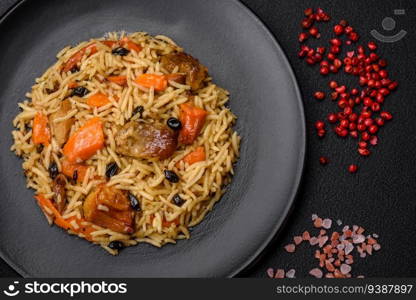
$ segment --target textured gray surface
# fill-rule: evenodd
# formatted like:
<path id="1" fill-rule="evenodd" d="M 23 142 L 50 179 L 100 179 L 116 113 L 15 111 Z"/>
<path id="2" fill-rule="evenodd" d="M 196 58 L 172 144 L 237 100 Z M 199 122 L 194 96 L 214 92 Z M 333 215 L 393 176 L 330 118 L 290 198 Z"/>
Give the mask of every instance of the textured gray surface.
<path id="1" fill-rule="evenodd" d="M 306 276 L 309 269 L 316 265 L 312 250 L 302 246 L 295 255 L 286 253 L 281 248 L 295 235 L 310 227 L 310 215 L 314 213 L 343 220 L 346 224 L 359 224 L 371 231 L 379 234 L 383 249 L 374 256 L 364 260 L 360 260 L 354 265 L 353 273 L 374 277 L 385 277 L 416 276 L 416 260 L 414 255 L 416 244 L 415 234 L 416 230 L 416 152 L 416 123 L 414 119 L 416 112 L 416 78 L 415 39 L 416 11 L 415 2 L 410 0 L 394 1 L 335 1 L 331 0 L 315 1 L 293 0 L 289 1 L 267 0 L 244 0 L 272 31 L 286 52 L 298 78 L 299 84 L 303 93 L 307 120 L 309 127 L 309 139 L 305 177 L 295 208 L 284 230 L 277 240 L 268 247 L 268 252 L 245 276 L 265 276 L 266 267 L 296 268 L 298 277 Z M 312 70 L 296 57 L 298 45 L 296 38 L 303 9 L 310 6 L 319 6 L 327 10 L 337 20 L 344 18 L 348 20 L 366 40 L 370 39 L 369 30 L 376 29 L 383 33 L 381 22 L 385 16 L 392 16 L 396 19 L 398 31 L 401 27 L 410 32 L 403 40 L 394 44 L 381 45 L 380 50 L 390 63 L 389 70 L 393 77 L 401 82 L 399 90 L 388 98 L 385 106 L 395 114 L 395 121 L 380 132 L 380 144 L 369 159 L 361 159 L 357 157 L 352 143 L 340 141 L 331 134 L 323 141 L 318 140 L 311 129 L 312 123 L 333 109 L 332 104 L 327 102 L 317 104 L 311 96 L 315 90 L 325 88 L 327 80 L 316 76 L 316 71 Z M 345 166 L 352 162 L 359 162 L 361 170 L 355 176 L 345 173 Z M 332 162 L 324 168 L 318 164 L 317 159 L 322 154 L 327 155 Z M 3 263 L 0 263 L 0 273 L 4 276 L 10 276 L 15 273 Z M 406 16 L 394 17 L 392 11 L 397 8 L 406 9 Z M 16 0 L 0 0 L 0 9 L 4 10 Z"/>

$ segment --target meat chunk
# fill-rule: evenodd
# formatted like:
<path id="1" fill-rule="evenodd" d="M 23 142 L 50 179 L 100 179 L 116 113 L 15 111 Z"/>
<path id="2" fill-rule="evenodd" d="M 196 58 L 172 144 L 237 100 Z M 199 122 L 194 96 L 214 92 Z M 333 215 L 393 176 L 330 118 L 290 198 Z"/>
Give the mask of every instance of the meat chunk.
<path id="1" fill-rule="evenodd" d="M 61 106 L 59 110 L 49 116 L 49 123 L 51 127 L 53 136 L 54 136 L 56 141 L 60 147 L 67 141 L 71 128 L 75 121 L 74 117 L 60 122 L 53 122 L 57 119 L 66 116 L 72 108 L 70 101 L 68 99 L 61 101 Z"/>
<path id="2" fill-rule="evenodd" d="M 193 91 L 197 90 L 203 86 L 203 82 L 207 76 L 207 68 L 201 64 L 198 60 L 191 56 L 183 52 L 178 52 L 165 55 L 161 58 L 161 63 L 167 71 L 172 72 L 177 66 L 179 73 L 186 73 L 186 84 L 190 86 Z"/>
<path id="3" fill-rule="evenodd" d="M 66 178 L 63 174 L 58 174 L 53 181 L 53 187 L 54 197 L 53 195 L 54 205 L 61 214 L 64 210 L 67 202 L 66 195 L 66 189 L 65 187 L 67 183 L 67 179 Z"/>
<path id="4" fill-rule="evenodd" d="M 100 185 L 86 197 L 83 206 L 83 210 L 85 219 L 90 222 L 108 229 L 121 233 L 133 233 L 133 228 L 134 212 L 130 205 L 130 203 L 126 193 L 113 187 L 109 187 L 104 184 Z"/>
<path id="5" fill-rule="evenodd" d="M 164 159 L 170 157 L 176 149 L 178 141 L 178 132 L 171 129 L 165 125 L 159 124 L 149 124 L 137 121 L 130 121 L 123 126 L 117 133 L 115 137 L 116 145 L 117 147 L 116 152 L 120 154 L 138 158 L 155 158 Z"/>

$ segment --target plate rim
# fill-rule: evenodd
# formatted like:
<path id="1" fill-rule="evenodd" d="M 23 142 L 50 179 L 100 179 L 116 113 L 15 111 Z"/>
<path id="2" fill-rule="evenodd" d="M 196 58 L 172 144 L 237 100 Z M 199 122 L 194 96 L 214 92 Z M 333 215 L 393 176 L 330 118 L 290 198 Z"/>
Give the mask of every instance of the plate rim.
<path id="1" fill-rule="evenodd" d="M 293 210 L 295 202 L 298 196 L 304 173 L 306 156 L 307 137 L 306 132 L 306 123 L 305 112 L 303 102 L 303 97 L 299 87 L 297 77 L 288 59 L 287 55 L 274 35 L 267 25 L 260 19 L 254 11 L 239 0 L 228 0 L 231 2 L 253 19 L 263 31 L 274 47 L 276 51 L 281 52 L 282 56 L 282 61 L 288 71 L 288 74 L 293 84 L 294 91 L 296 95 L 298 108 L 300 112 L 301 125 L 300 137 L 301 143 L 298 158 L 299 163 L 296 172 L 296 176 L 292 191 L 285 208 L 283 212 L 284 217 L 278 220 L 268 236 L 254 252 L 245 261 L 241 266 L 230 272 L 226 277 L 231 278 L 236 277 L 251 267 L 263 254 L 272 241 L 278 237 L 279 233 L 283 228 Z M 0 258 L 4 261 L 16 272 L 24 278 L 31 278 L 32 276 L 25 271 L 7 255 L 0 248 Z M 0 25 L 4 23 L 22 4 L 32 0 L 18 0 L 15 4 L 10 7 L 4 14 L 0 16 Z"/>

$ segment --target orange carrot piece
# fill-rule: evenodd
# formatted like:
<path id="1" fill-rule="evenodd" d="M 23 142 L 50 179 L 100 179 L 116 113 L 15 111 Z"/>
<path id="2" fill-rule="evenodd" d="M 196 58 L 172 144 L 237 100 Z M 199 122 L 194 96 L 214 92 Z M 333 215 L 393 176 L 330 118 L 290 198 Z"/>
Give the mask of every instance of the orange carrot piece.
<path id="1" fill-rule="evenodd" d="M 93 226 L 89 224 L 86 225 L 82 224 L 86 221 L 77 217 L 73 216 L 65 220 L 58 211 L 50 200 L 46 198 L 41 194 L 35 196 L 36 200 L 37 200 L 38 204 L 45 213 L 54 219 L 54 223 L 58 226 L 66 230 L 70 230 L 76 233 L 80 234 L 80 233 L 84 234 L 84 238 L 90 241 L 92 240 L 91 233 L 97 230 Z M 76 229 L 72 224 L 74 220 L 78 226 Z"/>
<path id="2" fill-rule="evenodd" d="M 76 164 L 78 163 L 73 164 L 68 161 L 64 159 L 61 164 L 62 168 L 62 173 L 66 176 L 72 179 L 74 175 L 74 172 L 77 171 L 77 182 L 83 182 L 85 176 L 88 169 L 88 166 L 87 166 L 83 164 Z"/>
<path id="3" fill-rule="evenodd" d="M 100 118 L 96 117 L 89 120 L 72 135 L 68 140 L 63 149 L 64 154 L 70 163 L 79 163 L 90 158 L 92 156 L 100 149 L 104 148 L 104 140 L 103 125 Z"/>
<path id="4" fill-rule="evenodd" d="M 97 48 L 94 42 L 91 44 L 81 49 L 72 55 L 68 60 L 62 67 L 62 71 L 66 73 L 76 66 L 82 59 L 85 54 L 88 53 L 88 57 L 89 56 L 97 52 Z"/>
<path id="5" fill-rule="evenodd" d="M 106 78 L 108 79 L 107 80 L 111 82 L 115 83 L 121 86 L 122 86 L 126 85 L 127 81 L 127 77 L 125 76 L 110 76 Z"/>
<path id="6" fill-rule="evenodd" d="M 188 103 L 180 104 L 181 111 L 180 116 L 180 120 L 182 124 L 182 127 L 179 133 L 179 142 L 183 144 L 192 144 L 198 136 L 204 125 L 207 114 L 207 111 L 200 108 L 194 106 Z"/>
<path id="7" fill-rule="evenodd" d="M 142 47 L 136 43 L 131 41 L 131 40 L 126 37 L 124 37 L 121 41 L 121 43 L 124 47 L 125 45 L 129 50 L 133 50 L 137 52 L 137 53 L 141 51 L 142 49 Z"/>
<path id="8" fill-rule="evenodd" d="M 99 92 L 98 93 L 91 95 L 87 100 L 87 104 L 90 106 L 96 107 L 100 107 L 110 103 L 110 101 L 108 97 L 104 94 Z"/>
<path id="9" fill-rule="evenodd" d="M 183 161 L 188 164 L 191 165 L 197 162 L 204 161 L 206 157 L 205 152 L 205 148 L 203 147 L 197 147 L 196 150 L 190 153 L 183 158 Z"/>
<path id="10" fill-rule="evenodd" d="M 138 76 L 135 80 L 136 83 L 144 87 L 149 88 L 153 87 L 156 91 L 163 91 L 166 89 L 167 85 L 167 80 L 165 76 L 164 75 L 148 74 L 143 74 Z"/>
<path id="11" fill-rule="evenodd" d="M 47 147 L 50 143 L 50 137 L 51 139 L 50 131 L 48 127 L 48 118 L 40 112 L 38 112 L 34 117 L 32 133 L 32 140 L 35 145 L 41 144 Z"/>

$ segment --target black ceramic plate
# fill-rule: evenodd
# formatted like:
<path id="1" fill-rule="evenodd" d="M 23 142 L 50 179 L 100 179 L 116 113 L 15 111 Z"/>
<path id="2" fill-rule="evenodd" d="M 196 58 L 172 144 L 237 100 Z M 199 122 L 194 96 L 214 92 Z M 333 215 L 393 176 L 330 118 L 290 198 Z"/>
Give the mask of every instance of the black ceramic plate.
<path id="1" fill-rule="evenodd" d="M 21 2 L 0 21 L 0 126 L 2 133 L 0 140 L 0 185 L 1 189 L 0 212 L 0 255 L 23 276 L 54 277 L 222 277 L 235 275 L 256 258 L 276 233 L 287 215 L 295 196 L 302 172 L 305 147 L 304 117 L 300 96 L 294 76 L 282 50 L 267 29 L 250 11 L 237 1 L 210 1 L 124 0 L 40 1 L 29 0 Z M 236 166 L 236 175 L 226 194 L 202 223 L 193 229 L 191 238 L 160 249 L 144 244 L 126 249 L 118 256 L 113 257 L 100 248 L 54 227 L 50 228 L 33 198 L 33 191 L 26 189 L 20 160 L 10 152 L 12 120 L 18 112 L 17 106 L 38 76 L 55 61 L 55 54 L 65 46 L 103 35 L 107 32 L 123 30 L 128 32 L 141 31 L 170 36 L 207 66 L 215 82 L 231 92 L 231 108 L 238 117 L 237 131 L 242 135 L 241 157 Z"/>

